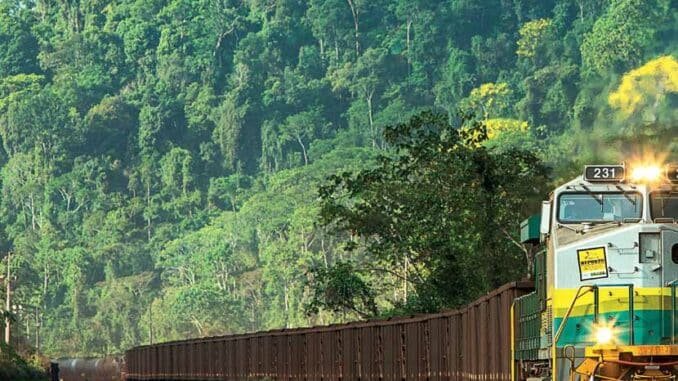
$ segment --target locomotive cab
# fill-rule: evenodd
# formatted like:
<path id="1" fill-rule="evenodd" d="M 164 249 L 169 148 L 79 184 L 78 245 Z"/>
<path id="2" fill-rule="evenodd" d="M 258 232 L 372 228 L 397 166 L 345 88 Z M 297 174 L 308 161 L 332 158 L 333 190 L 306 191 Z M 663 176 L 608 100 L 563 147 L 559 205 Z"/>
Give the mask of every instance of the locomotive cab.
<path id="1" fill-rule="evenodd" d="M 517 333 L 514 343 L 514 379 L 553 379 L 560 380 L 589 379 L 674 379 L 678 363 L 676 291 L 678 287 L 678 165 L 668 165 L 663 168 L 634 168 L 630 174 L 624 165 L 597 165 L 586 167 L 583 175 L 557 188 L 544 205 L 541 220 L 541 236 L 545 250 L 536 256 L 535 292 L 516 300 L 514 311 Z"/>

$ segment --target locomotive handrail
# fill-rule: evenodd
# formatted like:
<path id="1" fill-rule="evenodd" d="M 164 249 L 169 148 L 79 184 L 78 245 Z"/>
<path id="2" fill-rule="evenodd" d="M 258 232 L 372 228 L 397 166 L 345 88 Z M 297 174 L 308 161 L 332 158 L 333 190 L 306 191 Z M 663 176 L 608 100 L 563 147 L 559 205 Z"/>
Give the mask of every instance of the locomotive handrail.
<path id="1" fill-rule="evenodd" d="M 571 314 L 578 299 L 587 293 L 593 290 L 595 286 L 588 285 L 584 285 L 579 287 L 575 296 L 572 301 L 572 302 L 563 318 L 563 320 L 557 331 L 552 344 L 555 347 L 557 347 L 557 344 Z M 588 289 L 585 293 L 579 294 L 584 289 Z"/>
<path id="2" fill-rule="evenodd" d="M 675 341 L 676 311 L 676 288 L 678 285 L 678 279 L 675 279 L 667 284 L 668 287 L 671 287 L 671 304 L 672 308 L 671 313 L 671 320 L 672 324 L 671 333 L 671 343 L 675 345 Z M 663 290 L 662 292 L 662 301 L 663 299 Z M 663 301 L 662 304 L 663 306 Z"/>

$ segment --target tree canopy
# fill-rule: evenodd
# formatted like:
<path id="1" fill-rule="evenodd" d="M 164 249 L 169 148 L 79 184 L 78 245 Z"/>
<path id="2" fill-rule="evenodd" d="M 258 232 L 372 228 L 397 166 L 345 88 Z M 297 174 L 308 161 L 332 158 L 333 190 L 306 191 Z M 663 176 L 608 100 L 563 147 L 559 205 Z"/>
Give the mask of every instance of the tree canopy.
<path id="1" fill-rule="evenodd" d="M 13 254 L 10 265 L 17 276 L 14 301 L 29 307 L 17 319 L 17 337 L 33 342 L 37 333 L 28 321 L 40 321 L 41 350 L 50 356 L 110 354 L 149 341 L 336 322 L 367 316 L 426 311 L 459 305 L 527 271 L 526 255 L 516 243 L 519 224 L 551 186 L 578 173 L 581 164 L 594 160 L 620 161 L 635 151 L 650 149 L 676 157 L 676 135 L 677 9 L 667 0 L 575 0 L 514 1 L 326 0 L 158 0 L 74 1 L 0 0 L 0 249 Z"/>

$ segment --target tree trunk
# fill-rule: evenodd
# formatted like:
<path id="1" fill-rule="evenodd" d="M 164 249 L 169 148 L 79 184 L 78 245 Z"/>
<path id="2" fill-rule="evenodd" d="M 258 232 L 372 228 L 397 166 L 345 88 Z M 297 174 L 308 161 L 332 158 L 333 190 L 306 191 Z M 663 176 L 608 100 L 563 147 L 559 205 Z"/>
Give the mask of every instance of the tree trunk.
<path id="1" fill-rule="evenodd" d="M 42 297 L 41 309 L 45 310 L 45 304 L 48 286 L 49 272 L 49 267 L 45 265 L 44 270 L 43 278 Z"/>
<path id="2" fill-rule="evenodd" d="M 200 337 L 204 336 L 204 328 L 201 322 L 194 316 L 191 318 L 192 322 L 198 331 L 198 336 Z"/>
<path id="3" fill-rule="evenodd" d="M 348 3 L 350 7 L 353 18 L 354 24 L 355 42 L 356 56 L 356 60 L 357 60 L 360 54 L 359 37 L 359 14 L 357 9 L 354 3 L 354 0 L 347 0 Z"/>
<path id="4" fill-rule="evenodd" d="M 288 286 L 286 282 L 285 281 L 284 288 L 284 298 L 285 318 L 285 328 L 289 328 L 289 299 Z"/>
<path id="5" fill-rule="evenodd" d="M 146 195 L 147 207 L 149 210 L 147 216 L 147 239 L 149 243 L 151 239 L 151 223 L 150 210 L 151 206 L 150 189 L 150 183 L 151 182 L 147 183 Z"/>
<path id="6" fill-rule="evenodd" d="M 302 149 L 304 160 L 304 165 L 308 165 L 308 158 L 306 149 L 304 144 L 300 136 L 297 136 L 297 140 L 300 145 Z"/>
<path id="7" fill-rule="evenodd" d="M 406 255 L 405 258 L 404 265 L 403 286 L 403 300 L 405 304 L 407 304 L 408 298 L 408 274 L 409 268 L 408 270 L 409 264 L 409 259 Z"/>
<path id="8" fill-rule="evenodd" d="M 410 74 L 411 70 L 411 33 L 412 19 L 408 16 L 406 27 L 406 48 L 408 71 L 408 75 Z"/>
<path id="9" fill-rule="evenodd" d="M 31 194 L 30 197 L 30 204 L 31 218 L 31 222 L 32 230 L 36 230 L 36 222 L 35 207 L 35 203 L 33 194 Z"/>
<path id="10" fill-rule="evenodd" d="M 324 235 L 321 239 L 321 250 L 323 254 L 323 257 L 325 268 L 328 268 L 329 266 L 330 259 L 328 258 L 328 254 L 329 254 L 325 247 L 325 244 Z"/>
<path id="11" fill-rule="evenodd" d="M 535 256 L 538 250 L 538 246 L 536 245 L 531 245 L 527 247 L 526 248 L 525 252 L 527 263 L 527 267 L 526 271 L 527 271 L 526 277 L 529 281 L 533 278 L 534 266 Z"/>
<path id="12" fill-rule="evenodd" d="M 375 91 L 370 91 L 366 97 L 366 101 L 368 109 L 368 118 L 372 142 L 372 146 L 375 147 L 377 146 L 376 141 L 376 134 L 374 126 L 373 115 L 373 109 L 372 100 L 374 92 Z"/>

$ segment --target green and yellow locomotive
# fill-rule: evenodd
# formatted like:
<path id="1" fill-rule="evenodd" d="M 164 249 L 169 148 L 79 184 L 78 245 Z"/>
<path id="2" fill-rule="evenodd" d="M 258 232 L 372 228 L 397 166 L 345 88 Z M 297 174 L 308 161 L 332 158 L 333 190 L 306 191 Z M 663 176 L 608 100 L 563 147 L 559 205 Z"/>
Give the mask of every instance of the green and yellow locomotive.
<path id="1" fill-rule="evenodd" d="M 676 379 L 678 362 L 676 293 L 678 288 L 678 165 L 627 167 L 623 165 L 595 165 L 586 167 L 584 175 L 557 188 L 543 205 L 541 217 L 528 220 L 525 226 L 524 242 L 542 243 L 546 249 L 535 256 L 535 292 L 515 300 L 511 313 L 515 330 L 513 337 L 513 380 L 663 380 Z"/>

